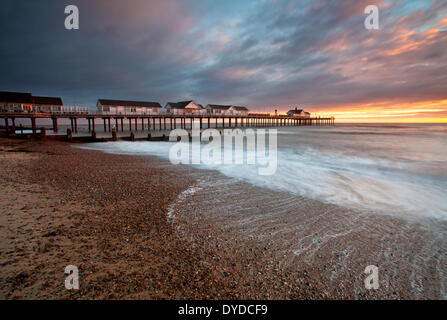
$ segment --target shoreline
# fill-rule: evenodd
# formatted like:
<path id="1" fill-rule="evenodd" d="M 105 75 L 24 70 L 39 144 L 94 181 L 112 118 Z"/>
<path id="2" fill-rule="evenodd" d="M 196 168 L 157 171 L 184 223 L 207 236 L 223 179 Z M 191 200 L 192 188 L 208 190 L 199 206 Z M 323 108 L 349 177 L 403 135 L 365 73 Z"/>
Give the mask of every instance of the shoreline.
<path id="1" fill-rule="evenodd" d="M 2 175 L 6 182 L 2 187 L 2 191 L 6 196 L 2 204 L 2 247 L 0 296 L 5 299 L 255 299 L 266 297 L 265 292 L 260 292 L 248 286 L 254 275 L 247 275 L 246 287 L 239 286 L 238 281 L 224 265 L 217 263 L 211 265 L 206 262 L 207 248 L 190 248 L 188 243 L 179 237 L 167 220 L 168 205 L 194 181 L 182 169 L 168 168 L 156 159 L 106 154 L 100 152 L 76 149 L 67 144 L 55 142 L 17 141 L 1 139 Z M 64 269 L 66 265 L 78 265 L 80 276 L 80 291 L 69 291 L 64 288 Z M 306 293 L 271 287 L 269 296 L 275 299 L 286 298 L 315 298 Z M 30 185 L 40 190 L 26 199 L 27 207 L 10 207 L 25 194 L 29 194 Z M 28 217 L 27 228 L 21 233 L 23 215 Z M 18 185 L 23 186 L 24 190 L 17 194 Z M 236 260 L 234 266 L 241 262 Z"/>
<path id="2" fill-rule="evenodd" d="M 70 144 L 55 142 L 23 141 L 0 139 L 2 159 L 13 158 L 3 163 L 14 174 L 2 177 L 7 180 L 1 191 L 17 188 L 18 180 L 25 189 L 14 195 L 8 194 L 6 199 L 10 205 L 20 196 L 30 196 L 27 202 L 36 204 L 37 211 L 30 213 L 26 207 L 16 207 L 5 213 L 7 217 L 19 214 L 15 221 L 8 221 L 7 225 L 19 228 L 20 218 L 26 214 L 30 228 L 27 238 L 8 226 L 6 237 L 10 243 L 26 242 L 21 251 L 11 247 L 6 255 L 2 256 L 0 293 L 3 298 L 96 299 L 390 299 L 421 298 L 406 282 L 412 276 L 417 288 L 433 286 L 429 294 L 432 298 L 443 298 L 435 293 L 439 284 L 433 274 L 424 280 L 405 264 L 424 258 L 424 243 L 433 239 L 420 226 L 391 217 L 359 215 L 347 209 L 252 186 L 242 182 L 236 182 L 218 173 L 171 165 L 166 161 L 153 156 L 119 155 L 77 148 Z M 392 284 L 377 291 L 363 289 L 363 270 L 376 256 L 381 259 L 375 261 L 386 268 L 382 278 Z M 69 264 L 77 265 L 72 260 L 79 261 L 81 289 L 75 293 L 64 289 L 64 267 Z M 428 243 L 441 246 L 440 256 L 445 248 L 445 240 Z M 210 177 L 218 177 L 219 183 L 209 185 Z M 271 205 L 260 207 L 260 203 L 267 202 L 272 199 Z M 402 274 L 394 275 L 396 269 L 402 268 Z M 433 259 L 429 259 L 428 268 L 433 268 Z M 35 195 L 29 191 L 37 188 Z M 17 266 L 26 264 L 28 269 Z M 2 221 L 2 233 L 6 226 Z"/>

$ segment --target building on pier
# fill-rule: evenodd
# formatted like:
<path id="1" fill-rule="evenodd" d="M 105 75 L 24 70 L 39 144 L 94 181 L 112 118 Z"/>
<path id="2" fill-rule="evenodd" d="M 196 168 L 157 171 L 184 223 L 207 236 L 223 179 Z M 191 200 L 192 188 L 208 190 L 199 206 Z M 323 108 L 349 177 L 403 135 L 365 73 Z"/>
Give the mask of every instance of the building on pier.
<path id="1" fill-rule="evenodd" d="M 33 105 L 33 96 L 29 93 L 7 92 L 2 91 L 0 94 L 0 110 L 3 112 L 31 112 Z"/>
<path id="2" fill-rule="evenodd" d="M 63 107 L 63 103 L 61 97 L 46 97 L 34 96 L 29 93 L 7 92 L 0 92 L 0 110 L 3 112 L 24 113 L 60 113 L 64 111 L 68 107 Z"/>
<path id="3" fill-rule="evenodd" d="M 149 115 L 160 114 L 161 107 L 160 103 L 156 102 L 138 101 L 116 100 L 103 99 L 99 99 L 97 103 L 97 110 L 98 114 L 111 115 Z"/>
<path id="4" fill-rule="evenodd" d="M 247 108 L 243 106 L 231 106 L 230 110 L 230 114 L 237 115 L 247 115 L 249 112 L 248 108 Z"/>
<path id="5" fill-rule="evenodd" d="M 245 107 L 239 106 L 226 105 L 222 105 L 208 104 L 206 107 L 206 114 L 225 115 L 248 115 L 249 110 Z"/>
<path id="6" fill-rule="evenodd" d="M 291 110 L 290 109 L 287 113 L 287 116 L 297 117 L 301 117 L 310 118 L 310 113 L 305 111 L 301 109 L 296 108 Z"/>
<path id="7" fill-rule="evenodd" d="M 190 101 L 172 102 L 168 102 L 165 107 L 161 109 L 161 113 L 164 114 L 180 115 L 199 114 L 204 114 L 206 113 L 206 109 L 201 105 L 192 100 L 188 100 Z"/>
<path id="8" fill-rule="evenodd" d="M 231 107 L 231 105 L 224 105 L 208 104 L 206 107 L 206 114 L 223 115 L 228 114 L 228 111 Z"/>
<path id="9" fill-rule="evenodd" d="M 40 113 L 58 113 L 63 112 L 63 103 L 61 98 L 57 97 L 39 97 L 35 96 L 34 98 L 33 96 L 33 105 L 35 112 Z"/>

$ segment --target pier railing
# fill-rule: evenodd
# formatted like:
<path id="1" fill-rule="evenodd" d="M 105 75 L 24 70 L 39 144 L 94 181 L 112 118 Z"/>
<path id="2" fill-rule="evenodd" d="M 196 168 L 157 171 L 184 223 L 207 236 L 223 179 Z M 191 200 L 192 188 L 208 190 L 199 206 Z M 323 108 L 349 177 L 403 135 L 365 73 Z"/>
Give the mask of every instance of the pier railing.
<path id="1" fill-rule="evenodd" d="M 309 126 L 314 125 L 319 126 L 334 125 L 335 121 L 335 117 L 299 117 L 283 115 L 227 115 L 193 114 L 172 115 L 166 114 L 132 115 L 117 115 L 70 113 L 61 114 L 55 113 L 0 113 L 0 118 L 4 120 L 4 127 L 8 132 L 12 129 L 15 133 L 17 119 L 29 119 L 33 134 L 37 133 L 36 119 L 50 119 L 52 122 L 52 128 L 54 133 L 58 133 L 58 120 L 63 119 L 69 119 L 72 133 L 78 133 L 78 120 L 82 119 L 88 121 L 88 132 L 92 133 L 96 131 L 96 121 L 103 121 L 104 132 L 112 132 L 112 122 L 117 131 L 124 131 L 124 122 L 128 123 L 129 131 L 155 131 L 158 126 L 158 130 L 170 130 L 179 128 L 186 129 L 191 129 L 194 121 L 199 121 L 200 129 L 207 128 L 211 128 L 213 123 L 215 128 L 259 127 L 305 126 Z"/>

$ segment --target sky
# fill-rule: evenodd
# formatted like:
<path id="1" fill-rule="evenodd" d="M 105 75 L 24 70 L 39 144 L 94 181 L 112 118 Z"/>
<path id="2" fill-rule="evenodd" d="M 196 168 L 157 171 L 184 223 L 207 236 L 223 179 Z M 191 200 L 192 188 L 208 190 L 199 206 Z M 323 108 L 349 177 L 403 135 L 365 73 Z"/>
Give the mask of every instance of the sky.
<path id="1" fill-rule="evenodd" d="M 162 0 L 66 0 L 3 0 L 0 9 L 0 91 L 30 92 L 37 95 L 62 97 L 65 105 L 87 105 L 94 108 L 98 98 L 158 101 L 163 105 L 171 101 L 193 100 L 201 104 L 221 104 L 244 105 L 257 112 L 284 112 L 295 107 L 302 108 L 318 116 L 332 115 L 342 122 L 447 122 L 447 0 L 337 0 L 319 1 L 297 0 Z M 367 30 L 364 26 L 366 6 L 376 4 L 379 9 L 379 30 Z M 80 30 L 65 30 L 66 5 L 75 5 L 79 8 Z"/>

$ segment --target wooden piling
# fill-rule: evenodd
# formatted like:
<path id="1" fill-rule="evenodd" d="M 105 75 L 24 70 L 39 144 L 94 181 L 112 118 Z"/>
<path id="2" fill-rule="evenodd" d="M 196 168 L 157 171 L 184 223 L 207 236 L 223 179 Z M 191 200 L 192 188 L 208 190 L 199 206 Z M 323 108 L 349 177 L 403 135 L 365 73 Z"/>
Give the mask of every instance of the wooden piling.
<path id="1" fill-rule="evenodd" d="M 67 141 L 70 142 L 72 141 L 72 129 L 71 131 L 68 127 L 67 132 Z"/>
<path id="2" fill-rule="evenodd" d="M 5 125 L 6 131 L 9 135 L 9 118 L 7 117 L 5 117 Z"/>

